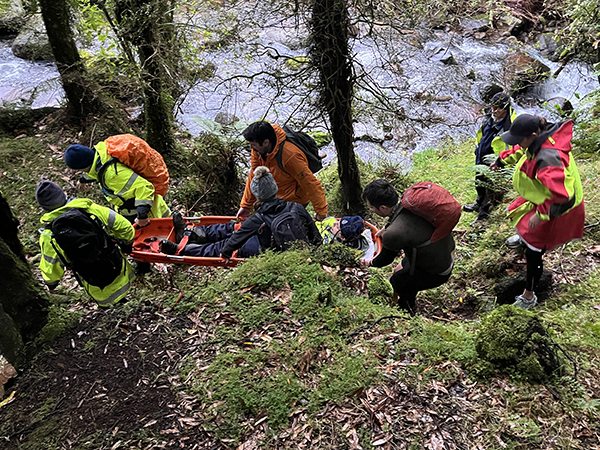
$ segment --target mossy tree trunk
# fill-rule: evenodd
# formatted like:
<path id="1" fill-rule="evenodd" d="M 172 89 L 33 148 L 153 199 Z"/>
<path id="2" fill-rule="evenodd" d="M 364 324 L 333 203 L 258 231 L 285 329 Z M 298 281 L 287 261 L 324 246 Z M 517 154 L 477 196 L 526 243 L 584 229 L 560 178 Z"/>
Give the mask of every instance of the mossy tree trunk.
<path id="1" fill-rule="evenodd" d="M 353 133 L 352 103 L 354 91 L 354 78 L 352 60 L 348 43 L 348 29 L 349 25 L 348 6 L 346 0 L 315 0 L 312 5 L 311 36 L 312 43 L 311 52 L 312 63 L 319 69 L 321 88 L 321 101 L 330 118 L 332 135 L 338 156 L 338 172 L 342 187 L 342 198 L 346 214 L 364 214 L 364 205 L 361 199 L 362 190 L 359 171 L 353 145 L 354 140 Z"/>
<path id="2" fill-rule="evenodd" d="M 115 0 L 115 14 L 120 30 L 121 36 L 132 44 L 137 50 L 139 56 L 144 95 L 144 109 L 146 124 L 146 140 L 154 148 L 165 156 L 173 153 L 175 149 L 175 140 L 173 132 L 174 117 L 173 113 L 174 103 L 173 99 L 177 91 L 176 83 L 174 77 L 177 72 L 178 54 L 173 23 L 173 11 L 176 5 L 170 0 Z"/>
<path id="3" fill-rule="evenodd" d="M 47 297 L 33 277 L 24 255 L 23 250 L 17 235 L 18 223 L 12 214 L 9 205 L 0 193 L 0 270 L 2 274 L 2 287 L 0 291 L 0 353 L 12 364 L 17 367 L 24 362 L 25 354 L 25 344 L 33 340 L 47 321 L 47 310 L 48 302 Z"/>
<path id="4" fill-rule="evenodd" d="M 97 97 L 93 89 L 93 84 L 86 75 L 86 71 L 77 49 L 70 21 L 71 13 L 68 0 L 38 0 L 49 40 L 56 62 L 68 103 L 68 109 L 70 116 L 78 119 L 82 122 L 91 116 L 99 114 L 103 105 Z"/>

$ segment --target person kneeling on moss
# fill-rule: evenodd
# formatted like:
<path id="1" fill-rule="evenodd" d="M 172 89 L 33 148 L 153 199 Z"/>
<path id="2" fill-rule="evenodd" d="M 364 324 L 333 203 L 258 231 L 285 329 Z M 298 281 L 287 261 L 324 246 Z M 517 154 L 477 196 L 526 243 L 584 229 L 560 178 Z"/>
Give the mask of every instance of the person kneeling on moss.
<path id="1" fill-rule="evenodd" d="M 164 253 L 175 255 L 198 257 L 221 257 L 229 260 L 237 250 L 237 258 L 245 258 L 256 255 L 267 249 L 278 249 L 271 229 L 271 225 L 277 216 L 287 213 L 294 214 L 300 229 L 303 233 L 307 242 L 317 245 L 321 244 L 321 236 L 312 218 L 302 205 L 277 198 L 278 187 L 267 167 L 261 166 L 256 168 L 250 186 L 252 193 L 258 200 L 256 213 L 246 220 L 241 225 L 233 222 L 206 226 L 198 226 L 186 230 L 186 225 L 180 214 L 173 214 L 173 220 L 177 243 L 166 240 L 161 241 L 159 249 Z"/>

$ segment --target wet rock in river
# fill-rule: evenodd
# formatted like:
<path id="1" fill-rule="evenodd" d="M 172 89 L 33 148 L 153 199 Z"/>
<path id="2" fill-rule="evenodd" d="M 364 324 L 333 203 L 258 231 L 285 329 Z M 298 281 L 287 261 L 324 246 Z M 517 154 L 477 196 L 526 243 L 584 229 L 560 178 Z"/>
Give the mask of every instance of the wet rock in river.
<path id="1" fill-rule="evenodd" d="M 26 22 L 27 18 L 26 13 L 22 5 L 21 0 L 11 0 L 8 2 L 0 2 L 0 35 L 8 35 L 18 33 L 19 31 Z"/>
<path id="2" fill-rule="evenodd" d="M 12 44 L 12 51 L 15 56 L 23 59 L 32 60 L 55 60 L 49 43 L 42 17 L 40 14 L 32 15 L 28 21 Z"/>
<path id="3" fill-rule="evenodd" d="M 512 93 L 520 93 L 529 87 L 537 85 L 541 83 L 551 75 L 551 69 L 543 63 L 522 52 L 517 52 L 507 57 L 504 67 L 506 84 L 511 88 Z"/>

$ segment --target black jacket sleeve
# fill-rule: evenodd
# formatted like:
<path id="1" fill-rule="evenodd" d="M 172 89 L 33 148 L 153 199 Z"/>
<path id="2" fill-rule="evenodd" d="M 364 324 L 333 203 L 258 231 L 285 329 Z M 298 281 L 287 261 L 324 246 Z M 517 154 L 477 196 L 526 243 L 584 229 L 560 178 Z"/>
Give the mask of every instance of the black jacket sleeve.
<path id="1" fill-rule="evenodd" d="M 310 243 L 316 246 L 320 245 L 322 242 L 322 237 L 313 219 L 310 215 L 306 210 L 307 209 L 302 208 L 302 218 L 306 227 L 308 237 Z"/>
<path id="2" fill-rule="evenodd" d="M 242 247 L 247 240 L 258 233 L 263 223 L 262 216 L 259 214 L 254 214 L 253 216 L 244 221 L 241 227 L 231 235 L 223 248 L 221 255 L 225 258 L 231 258 L 234 251 Z"/>
<path id="3" fill-rule="evenodd" d="M 373 259 L 371 265 L 374 267 L 383 267 L 391 264 L 398 255 L 398 252 L 392 250 L 386 249 L 384 246 L 378 256 Z"/>

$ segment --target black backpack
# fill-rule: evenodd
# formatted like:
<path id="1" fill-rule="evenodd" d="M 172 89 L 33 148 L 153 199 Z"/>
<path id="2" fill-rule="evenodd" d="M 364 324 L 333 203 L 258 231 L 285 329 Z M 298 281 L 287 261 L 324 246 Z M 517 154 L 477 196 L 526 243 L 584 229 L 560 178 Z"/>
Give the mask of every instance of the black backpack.
<path id="1" fill-rule="evenodd" d="M 73 208 L 60 215 L 49 224 L 53 236 L 52 244 L 65 267 L 73 271 L 80 282 L 79 277 L 91 285 L 102 289 L 110 284 L 120 275 L 124 265 L 124 259 L 115 241 L 106 232 L 101 221 L 80 208 Z M 54 242 L 60 247 L 61 253 Z"/>
<path id="2" fill-rule="evenodd" d="M 323 169 L 322 158 L 319 154 L 319 148 L 313 138 L 306 133 L 292 130 L 288 126 L 283 126 L 283 129 L 286 133 L 286 139 L 280 145 L 279 151 L 276 153 L 275 158 L 280 169 L 289 174 L 283 166 L 282 157 L 283 148 L 285 141 L 288 141 L 295 145 L 304 153 L 307 158 L 309 167 L 313 174 Z"/>
<path id="3" fill-rule="evenodd" d="M 299 241 L 309 242 L 308 236 L 300 210 L 303 206 L 297 203 L 289 202 L 281 213 L 278 214 L 271 222 L 267 224 L 271 230 L 273 244 L 277 249 L 282 251 L 286 250 L 290 247 L 292 242 Z"/>

